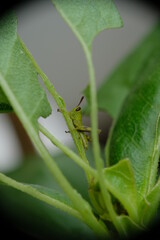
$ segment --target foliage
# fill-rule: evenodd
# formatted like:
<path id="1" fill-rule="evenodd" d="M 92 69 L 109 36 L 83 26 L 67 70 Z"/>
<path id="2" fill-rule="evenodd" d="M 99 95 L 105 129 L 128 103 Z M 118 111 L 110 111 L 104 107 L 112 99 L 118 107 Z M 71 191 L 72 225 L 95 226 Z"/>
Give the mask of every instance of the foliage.
<path id="1" fill-rule="evenodd" d="M 2 208 L 7 208 L 15 214 L 14 206 L 20 206 L 24 209 L 25 217 L 23 223 L 30 231 L 35 232 L 34 221 L 36 221 L 44 238 L 51 236 L 62 231 L 66 234 L 77 233 L 87 237 L 104 236 L 109 238 L 129 236 L 147 228 L 155 217 L 159 202 L 159 190 L 160 182 L 157 175 L 158 162 L 160 149 L 160 137 L 159 116 L 160 102 L 159 97 L 160 63 L 159 45 L 160 26 L 158 25 L 130 56 L 125 59 L 98 91 L 96 96 L 96 85 L 94 68 L 92 60 L 92 44 L 96 35 L 104 29 L 122 27 L 122 20 L 112 0 L 76 0 L 51 0 L 58 11 L 77 37 L 81 44 L 87 60 L 89 76 L 89 84 L 85 93 L 88 98 L 91 121 L 91 128 L 83 127 L 79 105 L 70 112 L 66 110 L 64 99 L 58 94 L 46 75 L 42 71 L 25 45 L 17 34 L 17 22 L 15 14 L 11 12 L 0 20 L 0 112 L 7 112 L 14 111 L 20 120 L 27 132 L 39 154 L 41 159 L 35 160 L 28 164 L 23 166 L 15 172 L 7 175 L 0 173 Z M 76 150 L 71 150 L 60 142 L 37 121 L 40 116 L 46 118 L 51 112 L 51 108 L 44 90 L 38 80 L 39 74 L 45 86 L 56 102 L 59 110 L 63 115 L 74 141 Z M 101 109 L 109 112 L 115 119 L 105 149 L 105 160 L 101 155 L 101 149 L 98 138 L 97 106 Z M 52 157 L 39 138 L 39 132 L 43 133 L 46 137 L 64 153 L 58 157 Z M 92 149 L 86 150 L 87 137 L 84 132 L 91 132 L 92 142 Z M 30 212 L 33 214 L 32 225 L 28 225 Z M 39 221 L 37 216 L 39 211 L 41 212 Z M 6 203 L 10 197 L 9 208 Z M 23 214 L 19 214 L 20 219 L 24 218 Z M 45 219 L 46 222 L 42 223 L 41 219 Z M 70 171 L 72 165 L 75 170 Z M 8 188 L 7 185 L 15 189 Z M 95 165 L 93 169 L 93 160 Z"/>

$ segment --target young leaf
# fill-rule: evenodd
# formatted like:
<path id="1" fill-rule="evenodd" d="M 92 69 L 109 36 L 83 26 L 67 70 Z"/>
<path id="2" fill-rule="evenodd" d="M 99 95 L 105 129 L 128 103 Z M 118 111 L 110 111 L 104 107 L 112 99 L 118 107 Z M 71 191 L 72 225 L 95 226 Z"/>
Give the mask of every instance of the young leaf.
<path id="1" fill-rule="evenodd" d="M 134 235 L 135 233 L 135 235 L 139 232 L 143 230 L 144 230 L 144 229 L 134 222 L 130 217 L 125 215 L 122 215 L 117 217 L 119 222 L 120 222 L 123 227 L 122 228 L 122 236 L 129 237 Z"/>
<path id="2" fill-rule="evenodd" d="M 160 62 L 158 62 L 152 66 L 152 71 L 149 75 L 145 75 L 144 80 L 137 83 L 135 87 L 131 90 L 114 125 L 108 144 L 108 160 L 111 165 L 116 164 L 120 159 L 129 158 L 133 167 L 136 184 L 140 199 L 144 198 L 151 190 L 155 183 L 157 172 L 158 163 L 160 148 L 160 97 Z"/>
<path id="3" fill-rule="evenodd" d="M 64 19 L 69 25 L 73 31 L 80 41 L 85 43 L 90 50 L 93 40 L 98 33 L 105 29 L 119 27 L 123 26 L 122 25 L 122 21 L 120 16 L 112 0 L 76 0 L 78 1 L 72 0 L 67 0 L 69 1 L 61 0 L 51 0 Z"/>
<path id="4" fill-rule="evenodd" d="M 139 214 L 141 217 L 141 221 L 144 226 L 146 226 L 155 218 L 156 214 L 156 212 L 158 208 L 160 201 L 160 180 L 159 180 L 152 190 L 146 197 L 147 198 L 142 199 L 139 209 Z"/>
<path id="5" fill-rule="evenodd" d="M 100 110 L 108 112 L 114 119 L 119 112 L 123 102 L 130 90 L 137 81 L 141 81 L 141 79 L 144 79 L 144 75 L 147 76 L 152 70 L 152 68 L 157 61 L 160 61 L 160 24 L 158 24 L 141 42 L 124 60 L 124 61 L 120 63 L 110 76 L 106 78 L 98 90 L 98 107 Z M 88 103 L 90 98 L 89 93 L 89 87 L 87 87 L 84 92 Z M 87 113 L 90 111 L 87 105 L 86 111 Z"/>
<path id="6" fill-rule="evenodd" d="M 4 16 L 0 21 L 0 85 L 3 90 L 4 91 L 0 90 L 1 97 L 0 98 L 1 102 L 0 103 L 1 106 L 6 106 L 6 109 L 11 109 L 10 104 L 24 124 L 27 129 L 27 121 L 30 121 L 36 130 L 37 126 L 37 118 L 41 117 L 47 117 L 51 113 L 51 109 L 49 104 L 45 93 L 38 80 L 36 71 L 31 61 L 25 52 L 17 35 L 17 20 L 14 14 L 10 12 L 10 14 Z M 1 110 L 4 111 L 3 107 Z M 8 103 L 9 101 L 10 105 Z"/>
<path id="7" fill-rule="evenodd" d="M 105 178 L 107 188 L 121 203 L 128 212 L 130 217 L 136 221 L 137 219 L 137 193 L 136 188 L 135 181 L 132 168 L 129 160 L 128 159 L 124 159 L 119 162 L 113 166 L 109 167 L 104 170 Z"/>

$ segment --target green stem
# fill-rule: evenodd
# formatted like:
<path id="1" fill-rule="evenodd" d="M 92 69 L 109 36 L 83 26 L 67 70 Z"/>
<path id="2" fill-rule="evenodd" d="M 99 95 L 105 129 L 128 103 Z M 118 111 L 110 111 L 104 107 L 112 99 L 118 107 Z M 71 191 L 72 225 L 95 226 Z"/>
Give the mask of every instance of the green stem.
<path id="1" fill-rule="evenodd" d="M 73 138 L 75 144 L 77 148 L 78 152 L 80 156 L 83 160 L 85 162 L 89 165 L 89 163 L 86 157 L 86 156 L 83 144 L 81 138 L 79 138 L 79 133 L 76 131 L 72 121 L 65 107 L 64 101 L 63 100 L 56 91 L 53 85 L 48 78 L 41 69 L 36 62 L 32 55 L 26 47 L 22 40 L 21 40 L 19 36 L 19 41 L 20 41 L 23 48 L 29 57 L 32 62 L 38 73 L 41 77 L 47 89 L 50 93 L 56 102 L 63 115 L 70 132 Z M 88 178 L 88 180 L 91 178 L 88 172 L 86 172 L 86 174 Z"/>
<path id="2" fill-rule="evenodd" d="M 91 120 L 92 135 L 93 149 L 94 157 L 95 159 L 99 159 L 100 157 L 100 150 L 98 134 L 98 123 L 97 114 L 98 116 L 97 107 L 96 91 L 96 87 L 95 74 L 94 69 L 92 61 L 92 57 L 91 54 L 87 48 L 85 48 L 85 50 L 88 66 L 89 71 L 90 87 L 90 92 L 91 112 L 90 116 Z M 103 167 L 103 163 L 102 165 L 101 169 Z"/>
<path id="3" fill-rule="evenodd" d="M 97 114 L 98 116 L 97 105 L 96 86 L 95 75 L 94 68 L 92 60 L 92 56 L 91 52 L 88 47 L 84 44 L 81 46 L 83 46 L 87 60 L 89 72 L 90 86 L 90 90 L 91 114 L 90 112 L 91 119 L 92 133 L 93 149 L 95 164 L 97 170 L 100 187 L 105 204 L 106 208 L 115 227 L 121 235 L 122 231 L 120 223 L 118 220 L 117 215 L 114 209 L 111 199 L 110 195 L 107 190 L 105 183 L 105 180 L 103 172 L 104 164 L 102 158 L 101 160 L 100 152 L 100 148 L 98 136 L 98 123 Z"/>
<path id="4" fill-rule="evenodd" d="M 97 175 L 95 170 L 83 161 L 82 160 L 77 154 L 70 149 L 68 148 L 56 139 L 45 127 L 40 124 L 39 125 L 39 129 L 52 143 L 60 149 L 70 158 L 76 163 L 85 171 L 90 173 L 90 175 L 92 175 L 95 179 Z"/>
<path id="5" fill-rule="evenodd" d="M 35 188 L 29 185 L 20 183 L 5 175 L 1 173 L 0 174 L 0 181 L 4 183 L 9 186 L 21 191 L 35 198 L 39 199 L 39 200 L 48 204 L 65 212 L 83 221 L 82 217 L 81 217 L 80 213 L 71 207 L 60 201 L 50 197 L 40 192 Z"/>
<path id="6" fill-rule="evenodd" d="M 106 234 L 106 229 L 105 229 L 102 227 L 94 216 L 90 207 L 90 206 L 87 201 L 84 200 L 78 192 L 74 189 L 72 187 L 59 168 L 56 163 L 52 158 L 42 143 L 39 138 L 36 137 L 36 139 L 34 139 L 35 144 L 36 142 L 37 149 L 40 153 L 46 164 L 60 185 L 71 201 L 74 207 L 77 211 L 79 211 L 83 218 L 83 220 L 87 225 L 91 227 L 91 229 L 97 233 L 98 235 L 103 234 L 101 235 Z"/>
<path id="7" fill-rule="evenodd" d="M 103 225 L 97 221 L 96 217 L 93 214 L 90 206 L 88 202 L 84 200 L 78 192 L 74 189 L 72 187 L 59 168 L 56 163 L 52 158 L 42 142 L 41 142 L 37 133 L 30 123 L 25 117 L 21 115 L 22 109 L 16 113 L 25 125 L 23 126 L 27 126 L 27 131 L 31 138 L 37 150 L 55 178 L 60 185 L 71 201 L 76 210 L 79 211 L 85 223 L 90 226 L 93 231 L 99 235 L 109 235 L 107 228 Z M 47 77 L 40 68 L 36 62 L 31 54 L 25 46 L 19 36 L 19 40 L 24 50 L 29 57 L 37 71 L 41 77 L 46 87 L 51 94 L 55 100 L 63 115 L 77 147 L 79 153 L 83 160 L 88 164 L 89 164 L 87 159 L 85 153 L 82 141 L 79 138 L 79 133 L 75 129 L 71 119 L 65 107 L 63 99 L 60 97 Z M 88 180 L 91 178 L 87 171 Z M 15 109 L 17 111 L 17 105 Z M 11 92 L 12 97 L 14 97 Z M 13 100 L 16 102 L 16 99 Z M 15 104 L 18 105 L 18 103 Z"/>

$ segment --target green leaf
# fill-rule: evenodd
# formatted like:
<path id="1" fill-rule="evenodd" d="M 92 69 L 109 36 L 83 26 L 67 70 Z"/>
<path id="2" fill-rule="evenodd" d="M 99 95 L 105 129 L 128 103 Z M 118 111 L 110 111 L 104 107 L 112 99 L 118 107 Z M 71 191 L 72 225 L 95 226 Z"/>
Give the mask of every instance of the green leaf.
<path id="1" fill-rule="evenodd" d="M 46 166 L 40 158 L 33 156 L 34 157 L 30 157 L 26 158 L 24 163 L 16 170 L 7 174 L 10 177 L 16 179 L 17 181 L 24 182 L 30 184 L 40 185 L 44 186 L 48 188 L 53 188 L 58 191 L 62 191 L 62 190 L 56 181 L 55 182 L 52 175 Z M 69 158 L 67 157 L 63 154 L 58 154 L 58 155 L 54 157 L 59 167 L 72 185 L 84 198 L 88 200 L 89 199 L 88 194 L 88 190 L 87 181 L 83 170 Z M 87 152 L 87 156 L 88 158 L 88 155 L 91 160 L 93 156 L 89 148 Z"/>
<path id="2" fill-rule="evenodd" d="M 137 209 L 137 193 L 136 188 L 135 181 L 132 168 L 129 160 L 128 159 L 124 159 L 119 162 L 113 166 L 109 167 L 104 170 L 105 178 L 107 188 L 121 203 L 127 211 L 130 217 L 136 221 L 138 216 Z"/>
<path id="3" fill-rule="evenodd" d="M 71 202 L 69 200 L 66 196 L 66 195 L 61 192 L 54 189 L 53 189 L 46 187 L 38 185 L 32 184 L 27 186 L 31 186 L 35 189 L 36 189 L 43 194 L 45 194 L 45 195 L 64 203 L 70 206 L 72 206 Z"/>
<path id="4" fill-rule="evenodd" d="M 160 149 L 160 90 L 160 62 L 157 62 L 152 68 L 152 72 L 144 77 L 143 81 L 139 81 L 136 85 L 131 91 L 122 107 L 122 109 L 113 127 L 107 147 L 108 151 L 108 161 L 111 165 L 115 164 L 121 160 L 119 159 L 129 158 L 133 169 L 136 182 L 136 184 L 140 199 L 144 198 L 151 190 L 155 183 L 157 172 Z"/>
<path id="5" fill-rule="evenodd" d="M 69 25 L 73 31 L 80 41 L 85 43 L 90 50 L 93 40 L 98 33 L 105 29 L 119 27 L 123 26 L 122 25 L 122 21 L 120 16 L 112 0 L 95 0 L 89 1 L 91 0 L 67 0 L 69 1 L 61 0 L 51 0 L 64 19 Z"/>
<path id="6" fill-rule="evenodd" d="M 0 101 L 1 99 L 0 105 L 4 106 L 9 110 L 8 100 L 15 111 L 23 123 L 26 128 L 28 128 L 28 121 L 37 130 L 37 118 L 41 117 L 47 117 L 51 113 L 51 109 L 49 104 L 45 93 L 43 89 L 38 81 L 37 73 L 30 59 L 25 52 L 17 35 L 17 20 L 14 14 L 11 13 L 1 18 L 0 23 L 0 85 L 3 90 L 4 95 L 0 89 Z"/>
<path id="7" fill-rule="evenodd" d="M 11 188 L 3 186 L 0 186 L 0 192 L 2 197 L 0 209 L 2 213 L 10 219 L 10 222 L 13 218 L 17 226 L 21 228 L 29 233 L 33 235 L 40 235 L 44 239 L 54 239 L 55 235 L 65 236 L 75 236 L 77 233 L 82 239 L 86 236 L 90 237 L 94 237 L 93 233 L 87 226 L 77 219 L 73 217 L 68 214 L 61 211 L 25 194 L 21 192 Z"/>
<path id="8" fill-rule="evenodd" d="M 151 73 L 152 69 L 157 62 L 160 61 L 160 25 L 158 24 L 140 43 L 118 66 L 111 74 L 109 77 L 107 77 L 99 88 L 97 93 L 98 95 L 98 108 L 103 111 L 105 111 L 110 114 L 114 118 L 116 118 L 122 106 L 124 100 L 128 94 L 131 88 L 138 82 L 144 79 L 144 77 Z M 84 92 L 88 103 L 90 98 L 89 93 L 89 87 L 87 87 Z M 87 105 L 86 110 L 87 114 L 90 111 Z"/>
<path id="9" fill-rule="evenodd" d="M 94 239 L 94 235 L 92 231 L 84 224 L 79 220 L 60 210 L 50 206 L 26 194 L 11 188 L 4 185 L 0 185 L 0 194 L 1 198 L 0 211 L 11 220 L 13 219 L 16 225 L 33 235 L 39 235 L 43 239 L 54 239 L 55 235 L 62 236 L 73 237 L 78 235 L 80 239 L 88 238 Z M 50 172 L 41 159 L 36 156 L 26 158 L 24 163 L 16 170 L 7 174 L 9 176 L 19 181 L 24 182 L 28 184 L 33 184 L 30 186 L 36 187 L 38 191 L 46 194 L 51 197 L 53 197 L 69 205 L 69 200 L 65 196 L 61 189 L 57 183 L 53 178 Z M 58 163 L 61 167 L 63 172 L 69 179 L 73 186 L 75 186 L 80 193 L 85 197 L 87 193 L 87 185 L 85 177 L 83 171 L 76 165 L 68 158 L 61 154 L 62 155 L 57 155 L 56 159 Z"/>
<path id="10" fill-rule="evenodd" d="M 147 198 L 142 199 L 139 209 L 139 214 L 141 217 L 141 221 L 144 226 L 147 226 L 156 216 L 156 212 L 157 212 L 160 201 L 160 182 L 159 180 L 152 190 L 146 197 Z"/>

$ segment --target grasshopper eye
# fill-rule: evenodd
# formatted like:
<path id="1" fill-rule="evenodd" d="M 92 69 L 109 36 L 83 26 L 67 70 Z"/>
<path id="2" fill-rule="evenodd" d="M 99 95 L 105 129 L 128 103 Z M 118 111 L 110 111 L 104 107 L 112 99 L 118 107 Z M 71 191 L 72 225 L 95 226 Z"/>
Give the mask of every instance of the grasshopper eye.
<path id="1" fill-rule="evenodd" d="M 75 111 L 80 111 L 81 109 L 81 107 L 79 107 L 75 109 L 77 110 Z"/>

